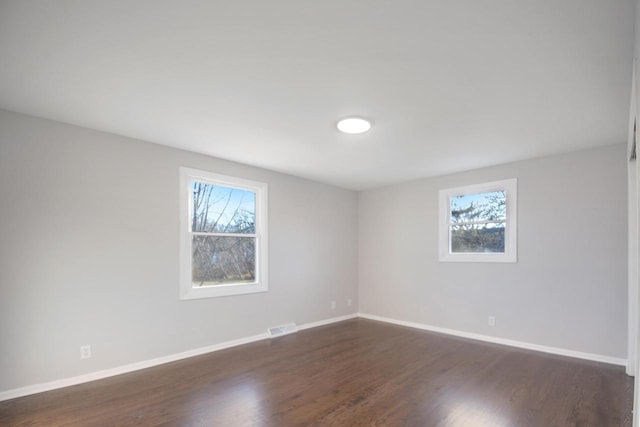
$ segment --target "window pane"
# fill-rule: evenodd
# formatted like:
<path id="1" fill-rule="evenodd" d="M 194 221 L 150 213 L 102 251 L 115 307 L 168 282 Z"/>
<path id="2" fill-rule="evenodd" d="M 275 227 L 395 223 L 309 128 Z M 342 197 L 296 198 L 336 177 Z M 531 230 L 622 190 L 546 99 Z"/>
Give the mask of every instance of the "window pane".
<path id="1" fill-rule="evenodd" d="M 234 283 L 251 283 L 255 281 L 255 237 L 239 237 L 205 236 L 200 235 L 192 237 L 192 281 L 194 287 L 209 286 Z"/>
<path id="2" fill-rule="evenodd" d="M 506 220 L 506 191 L 491 192 L 465 195 L 452 197 L 450 206 L 451 212 L 451 222 L 454 223 L 480 221 Z"/>
<path id="3" fill-rule="evenodd" d="M 451 253 L 504 253 L 505 249 L 505 223 L 490 223 L 488 224 L 462 225 L 455 225 L 451 227 Z"/>
<path id="4" fill-rule="evenodd" d="M 255 193 L 251 191 L 194 181 L 191 184 L 191 200 L 192 206 L 191 231 L 198 232 L 234 233 L 251 234 L 255 233 Z"/>

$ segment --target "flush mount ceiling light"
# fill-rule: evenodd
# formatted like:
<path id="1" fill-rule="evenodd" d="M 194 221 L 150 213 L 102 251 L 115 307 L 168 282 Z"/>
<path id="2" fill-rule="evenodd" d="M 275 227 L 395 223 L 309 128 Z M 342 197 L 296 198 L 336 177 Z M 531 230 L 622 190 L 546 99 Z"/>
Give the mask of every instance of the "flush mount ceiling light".
<path id="1" fill-rule="evenodd" d="M 337 127 L 341 132 L 351 134 L 356 134 L 363 133 L 367 131 L 371 128 L 371 123 L 363 118 L 357 117 L 348 117 L 343 119 L 342 119 L 337 123 Z"/>

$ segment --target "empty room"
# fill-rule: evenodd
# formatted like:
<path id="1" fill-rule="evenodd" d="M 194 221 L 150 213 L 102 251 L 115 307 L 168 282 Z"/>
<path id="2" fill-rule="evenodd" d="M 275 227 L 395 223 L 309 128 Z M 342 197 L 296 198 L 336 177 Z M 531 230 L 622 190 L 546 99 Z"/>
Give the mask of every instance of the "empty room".
<path id="1" fill-rule="evenodd" d="M 211 0 L 0 0 L 0 426 L 214 426 L 639 427 L 638 404 L 639 173 L 636 152 L 640 65 L 640 0 L 621 0 L 229 1 Z"/>

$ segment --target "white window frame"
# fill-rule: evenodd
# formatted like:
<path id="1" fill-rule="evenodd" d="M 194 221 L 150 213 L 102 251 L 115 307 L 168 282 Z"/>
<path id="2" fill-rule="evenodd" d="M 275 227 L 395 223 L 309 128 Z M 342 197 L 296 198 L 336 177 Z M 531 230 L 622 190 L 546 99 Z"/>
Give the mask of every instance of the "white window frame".
<path id="1" fill-rule="evenodd" d="M 440 190 L 439 195 L 439 261 L 444 262 L 508 262 L 513 263 L 517 262 L 517 178 Z M 451 247 L 450 229 L 451 223 L 451 199 L 458 196 L 472 194 L 484 193 L 504 190 L 506 194 L 505 248 L 505 253 L 451 253 Z"/>
<path id="2" fill-rule="evenodd" d="M 267 209 L 268 187 L 266 183 L 244 179 L 181 166 L 180 171 L 180 237 L 181 241 L 180 258 L 180 299 L 184 300 L 217 297 L 246 294 L 268 291 L 268 237 L 267 228 L 268 224 Z M 210 184 L 252 191 L 255 195 L 255 209 L 256 269 L 255 281 L 251 283 L 233 283 L 202 287 L 194 287 L 192 283 L 192 235 L 191 226 L 192 208 L 190 187 L 193 180 Z"/>

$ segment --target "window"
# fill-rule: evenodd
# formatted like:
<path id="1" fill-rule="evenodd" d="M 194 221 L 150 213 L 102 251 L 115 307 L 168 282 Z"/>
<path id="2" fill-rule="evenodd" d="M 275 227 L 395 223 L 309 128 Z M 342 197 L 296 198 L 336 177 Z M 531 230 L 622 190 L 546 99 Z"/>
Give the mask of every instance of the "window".
<path id="1" fill-rule="evenodd" d="M 505 180 L 444 190 L 440 190 L 440 234 L 439 238 L 440 252 L 439 261 L 482 262 L 517 262 L 517 179 Z"/>
<path id="2" fill-rule="evenodd" d="M 188 168 L 180 168 L 181 224 L 181 299 L 203 298 L 268 291 L 267 271 L 267 184 Z"/>

